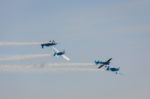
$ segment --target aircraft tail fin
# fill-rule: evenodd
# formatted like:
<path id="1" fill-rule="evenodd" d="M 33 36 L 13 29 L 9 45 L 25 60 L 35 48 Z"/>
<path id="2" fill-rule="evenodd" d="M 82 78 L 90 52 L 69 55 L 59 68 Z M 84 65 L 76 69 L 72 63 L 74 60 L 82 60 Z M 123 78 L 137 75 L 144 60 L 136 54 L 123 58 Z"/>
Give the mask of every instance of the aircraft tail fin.
<path id="1" fill-rule="evenodd" d="M 110 69 L 109 65 L 107 68 L 106 66 L 106 71 L 109 71 Z"/>
<path id="2" fill-rule="evenodd" d="M 56 56 L 56 52 L 54 52 L 53 56 Z"/>
<path id="3" fill-rule="evenodd" d="M 41 47 L 44 48 L 44 46 L 45 45 L 41 44 Z"/>
<path id="4" fill-rule="evenodd" d="M 94 61 L 96 65 L 98 65 L 98 61 L 94 60 L 96 61 Z"/>

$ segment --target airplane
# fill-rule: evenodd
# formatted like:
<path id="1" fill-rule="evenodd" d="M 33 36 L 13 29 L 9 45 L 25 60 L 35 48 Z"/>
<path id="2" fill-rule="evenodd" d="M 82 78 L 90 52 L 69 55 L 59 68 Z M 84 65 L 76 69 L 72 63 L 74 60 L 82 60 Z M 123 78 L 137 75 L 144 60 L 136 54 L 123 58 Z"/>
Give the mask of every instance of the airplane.
<path id="1" fill-rule="evenodd" d="M 120 67 L 117 68 L 108 66 L 106 69 L 106 71 L 116 72 L 114 73 L 118 74 L 118 72 L 120 69 Z"/>
<path id="2" fill-rule="evenodd" d="M 105 66 L 109 65 L 111 60 L 113 59 L 111 58 L 106 61 L 96 61 L 95 59 L 95 63 L 96 65 L 101 64 L 98 68 L 99 69 L 103 67 L 104 66 Z"/>
<path id="3" fill-rule="evenodd" d="M 58 56 L 56 57 L 61 56 L 66 60 L 69 61 L 71 60 L 65 55 L 64 56 L 65 52 L 66 51 L 60 51 L 54 47 L 52 47 L 54 51 L 53 57 L 54 56 Z"/>
<path id="4" fill-rule="evenodd" d="M 44 48 L 44 46 L 48 46 L 46 47 L 57 45 L 57 43 L 53 40 L 52 42 L 51 40 L 47 43 L 45 43 L 41 44 L 41 47 Z"/>

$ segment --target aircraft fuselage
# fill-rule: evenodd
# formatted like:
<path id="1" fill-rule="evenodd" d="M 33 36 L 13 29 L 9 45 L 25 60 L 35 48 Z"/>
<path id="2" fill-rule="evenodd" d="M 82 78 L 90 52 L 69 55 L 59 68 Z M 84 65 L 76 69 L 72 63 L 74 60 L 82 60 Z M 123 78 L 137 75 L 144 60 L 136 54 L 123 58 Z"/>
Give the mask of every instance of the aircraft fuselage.
<path id="1" fill-rule="evenodd" d="M 55 57 L 55 55 L 60 56 L 66 53 L 63 51 L 62 52 L 58 52 L 56 53 L 55 51 L 54 55 Z"/>
<path id="2" fill-rule="evenodd" d="M 108 66 L 106 70 L 109 71 L 115 72 L 117 74 L 120 69 L 121 68 L 110 67 Z"/>
<path id="3" fill-rule="evenodd" d="M 111 60 L 113 59 L 111 58 L 106 61 L 95 61 L 95 64 L 98 65 L 98 64 L 105 65 L 109 65 Z"/>
<path id="4" fill-rule="evenodd" d="M 98 64 L 109 65 L 111 63 L 109 61 L 103 62 L 99 61 L 95 61 L 95 64 L 98 65 Z"/>
<path id="5" fill-rule="evenodd" d="M 52 46 L 57 44 L 55 43 L 45 43 L 41 44 L 41 47 L 44 48 L 44 46 L 48 46 L 46 47 Z"/>

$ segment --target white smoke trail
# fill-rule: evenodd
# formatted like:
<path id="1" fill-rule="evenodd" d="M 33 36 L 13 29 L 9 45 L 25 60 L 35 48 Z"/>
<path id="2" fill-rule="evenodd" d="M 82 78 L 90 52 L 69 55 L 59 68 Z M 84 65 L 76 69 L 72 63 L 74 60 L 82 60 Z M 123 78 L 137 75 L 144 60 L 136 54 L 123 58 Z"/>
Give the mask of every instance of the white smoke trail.
<path id="1" fill-rule="evenodd" d="M 17 56 L 19 55 L 7 57 L 0 57 L 0 61 L 16 61 L 17 59 L 17 61 L 21 60 L 25 60 L 37 58 L 48 57 L 50 57 L 50 54 L 34 54 L 36 55 L 32 54 L 34 55 L 23 55 Z"/>
<path id="2" fill-rule="evenodd" d="M 42 43 L 40 42 L 0 42 L 0 46 L 17 46 L 30 45 L 40 45 Z"/>
<path id="3" fill-rule="evenodd" d="M 94 64 L 90 63 L 67 63 L 65 64 L 38 64 L 22 65 L 12 65 L 0 64 L 0 72 L 43 72 L 56 71 L 54 72 L 59 71 L 103 71 L 98 69 L 97 68 Z"/>

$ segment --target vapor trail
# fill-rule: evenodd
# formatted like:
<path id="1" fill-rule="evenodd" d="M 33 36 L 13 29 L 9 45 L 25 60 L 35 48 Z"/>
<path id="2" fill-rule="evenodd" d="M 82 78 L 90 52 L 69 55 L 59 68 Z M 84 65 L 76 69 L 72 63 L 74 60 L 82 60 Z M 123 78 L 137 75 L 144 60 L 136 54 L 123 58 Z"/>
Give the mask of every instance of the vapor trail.
<path id="1" fill-rule="evenodd" d="M 40 45 L 42 43 L 40 42 L 0 42 L 0 46 L 17 46 L 30 45 Z"/>
<path id="2" fill-rule="evenodd" d="M 32 71 L 37 72 L 42 72 L 57 71 L 102 71 L 98 69 L 97 68 L 94 64 L 90 63 L 73 63 L 59 64 L 55 63 L 57 64 L 36 64 L 22 65 L 24 64 L 20 65 L 14 65 L 10 64 L 12 65 L 7 64 L 9 65 L 5 64 L 0 64 L 0 72 L 5 71 L 6 73 L 6 71 L 10 72 L 8 71 L 19 72 L 34 72 Z"/>
<path id="3" fill-rule="evenodd" d="M 7 57 L 0 57 L 0 61 L 14 61 L 19 60 L 17 61 L 21 60 L 25 60 L 37 58 L 48 57 L 50 57 L 50 54 L 34 54 L 36 55 L 32 54 L 34 55 L 20 55 L 19 57 L 19 55 Z"/>

